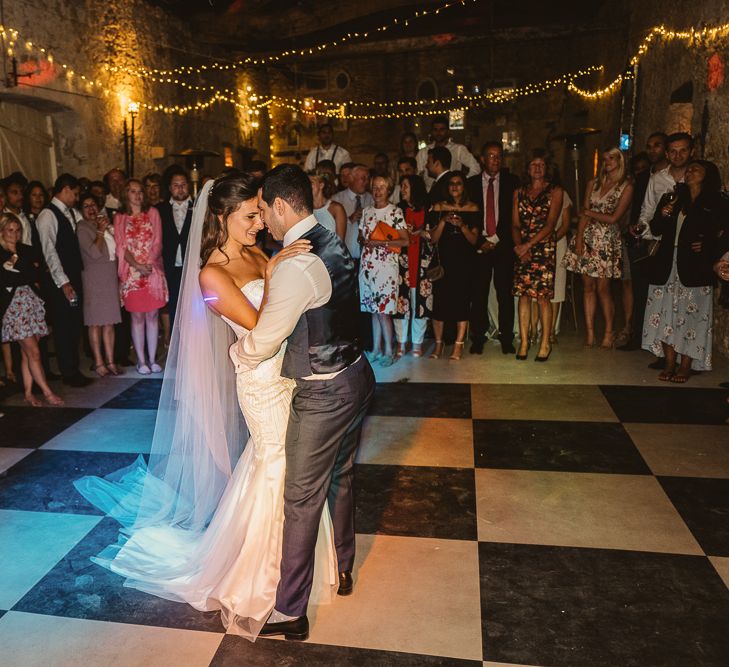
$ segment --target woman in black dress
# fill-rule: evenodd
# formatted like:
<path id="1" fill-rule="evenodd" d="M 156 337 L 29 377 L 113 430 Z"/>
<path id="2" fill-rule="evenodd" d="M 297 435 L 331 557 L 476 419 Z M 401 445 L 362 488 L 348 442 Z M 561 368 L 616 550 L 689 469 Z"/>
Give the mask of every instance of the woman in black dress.
<path id="1" fill-rule="evenodd" d="M 430 234 L 432 243 L 437 246 L 437 253 L 444 270 L 444 276 L 433 284 L 433 327 L 435 338 L 435 349 L 430 356 L 435 360 L 443 354 L 443 330 L 445 321 L 456 321 L 457 333 L 454 349 L 450 359 L 459 360 L 462 356 L 470 310 L 470 292 L 475 260 L 475 246 L 478 237 L 479 211 L 476 204 L 468 200 L 464 177 L 459 173 L 453 173 L 448 180 L 448 196 L 446 200 L 433 204 L 430 214 Z"/>

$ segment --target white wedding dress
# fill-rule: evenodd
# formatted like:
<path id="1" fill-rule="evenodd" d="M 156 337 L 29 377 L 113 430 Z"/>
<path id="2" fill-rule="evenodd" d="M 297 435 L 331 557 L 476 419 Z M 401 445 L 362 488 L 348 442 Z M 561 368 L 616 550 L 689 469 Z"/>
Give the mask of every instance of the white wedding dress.
<path id="1" fill-rule="evenodd" d="M 280 376 L 285 343 L 275 356 L 263 362 L 255 369 L 237 375 L 238 401 L 251 435 L 209 525 L 201 534 L 169 525 L 147 526 L 132 531 L 122 544 L 111 546 L 92 560 L 127 579 L 125 585 L 168 599 L 187 603 L 202 611 L 220 610 L 223 623 L 229 632 L 255 639 L 274 606 L 281 559 L 285 465 L 284 445 L 294 381 Z M 311 602 L 324 603 L 331 601 L 338 584 L 338 573 L 330 514 L 325 504 L 319 530 Z M 113 483 L 97 478 L 85 478 L 77 483 L 78 491 L 100 507 L 99 496 L 114 495 Z M 265 282 L 259 278 L 246 284 L 241 291 L 255 307 L 260 307 Z M 239 339 L 247 330 L 224 318 Z M 146 468 L 129 473 L 148 475 Z M 160 494 L 166 492 L 160 480 Z"/>

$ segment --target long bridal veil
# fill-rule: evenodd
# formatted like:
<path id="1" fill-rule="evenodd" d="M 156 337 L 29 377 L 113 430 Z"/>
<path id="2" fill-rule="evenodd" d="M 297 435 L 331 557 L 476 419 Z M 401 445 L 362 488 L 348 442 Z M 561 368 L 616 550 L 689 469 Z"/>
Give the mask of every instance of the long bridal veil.
<path id="1" fill-rule="evenodd" d="M 208 198 L 213 182 L 209 181 L 203 188 L 195 203 L 184 263 L 180 296 L 161 391 L 153 439 L 148 463 L 140 456 L 135 463 L 104 478 L 86 477 L 75 482 L 76 489 L 92 503 L 121 523 L 120 541 L 101 553 L 98 560 L 110 562 L 136 530 L 150 527 L 170 527 L 183 529 L 191 537 L 204 531 L 217 507 L 247 440 L 248 435 L 237 401 L 235 377 L 227 351 L 234 340 L 232 330 L 206 307 L 199 285 L 201 235 L 207 211 Z"/>

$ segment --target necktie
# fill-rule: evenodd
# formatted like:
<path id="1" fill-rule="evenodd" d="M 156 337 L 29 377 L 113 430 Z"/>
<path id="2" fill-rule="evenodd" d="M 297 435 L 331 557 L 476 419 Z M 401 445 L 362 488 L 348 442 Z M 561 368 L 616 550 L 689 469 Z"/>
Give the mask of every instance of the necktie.
<path id="1" fill-rule="evenodd" d="M 487 187 L 486 210 L 486 236 L 492 236 L 496 234 L 495 203 L 494 178 L 489 176 L 489 181 Z"/>
<path id="2" fill-rule="evenodd" d="M 358 193 L 358 195 L 356 195 L 355 202 L 356 206 L 355 207 L 356 209 L 360 209 L 362 208 L 361 201 L 361 197 Z"/>

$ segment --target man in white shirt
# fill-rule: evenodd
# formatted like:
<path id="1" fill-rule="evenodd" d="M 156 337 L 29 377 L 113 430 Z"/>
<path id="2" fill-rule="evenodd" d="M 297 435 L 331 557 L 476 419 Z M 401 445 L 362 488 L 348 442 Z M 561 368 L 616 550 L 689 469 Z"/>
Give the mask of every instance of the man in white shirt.
<path id="1" fill-rule="evenodd" d="M 285 339 L 288 343 L 281 368 L 281 376 L 296 379 L 285 444 L 286 464 L 281 572 L 274 608 L 260 636 L 285 635 L 287 639 L 306 640 L 309 629 L 306 613 L 314 572 L 314 554 L 324 502 L 330 506 L 339 571 L 339 595 L 351 594 L 355 544 L 353 517 L 353 462 L 359 444 L 362 423 L 374 393 L 374 374 L 359 348 L 354 321 L 359 305 L 357 295 L 357 275 L 354 262 L 339 238 L 320 226 L 313 215 L 313 200 L 310 182 L 304 171 L 293 165 L 280 165 L 267 174 L 258 198 L 261 218 L 284 247 L 302 238 L 311 243 L 311 252 L 287 258 L 277 265 L 268 282 L 268 296 L 255 327 L 231 347 L 231 357 L 238 372 L 255 369 L 262 360 L 273 357 Z"/>
<path id="2" fill-rule="evenodd" d="M 36 222 L 43 255 L 55 287 L 50 293 L 48 305 L 51 313 L 57 360 L 64 384 L 75 387 L 86 386 L 91 380 L 81 374 L 79 369 L 80 357 L 79 351 L 82 329 L 82 291 L 81 273 L 83 268 L 80 250 L 76 234 L 77 214 L 74 210 L 79 198 L 79 184 L 77 179 L 69 174 L 61 174 L 54 184 L 53 197 L 48 207 L 41 211 Z"/>
<path id="3" fill-rule="evenodd" d="M 333 143 L 333 127 L 328 123 L 323 123 L 318 129 L 319 144 L 312 148 L 308 154 L 305 163 L 304 169 L 308 172 L 314 170 L 317 164 L 322 160 L 331 160 L 335 163 L 337 174 L 342 165 L 351 161 L 351 157 L 348 151 L 343 147 Z"/>
<path id="4" fill-rule="evenodd" d="M 123 189 L 126 182 L 126 175 L 120 168 L 113 168 L 103 176 L 103 180 L 107 190 L 107 194 L 104 206 L 107 210 L 107 214 L 110 220 L 113 220 L 113 215 L 119 208 Z"/>
<path id="5" fill-rule="evenodd" d="M 429 145 L 419 150 L 417 157 L 418 172 L 425 180 L 426 186 L 430 191 L 433 181 L 426 168 L 428 156 L 428 150 L 438 146 L 442 146 L 448 149 L 452 155 L 450 169 L 454 171 L 463 171 L 466 176 L 473 176 L 479 174 L 481 170 L 478 162 L 465 145 L 454 143 L 449 136 L 448 117 L 435 117 L 432 123 L 431 135 L 432 141 Z"/>
<path id="6" fill-rule="evenodd" d="M 345 190 L 339 192 L 332 196 L 332 200 L 341 204 L 345 209 L 348 221 L 345 239 L 345 243 L 352 257 L 358 261 L 361 253 L 359 241 L 359 226 L 363 209 L 374 204 L 373 196 L 367 191 L 369 180 L 369 171 L 366 166 L 357 163 L 352 170 L 349 187 Z"/>

